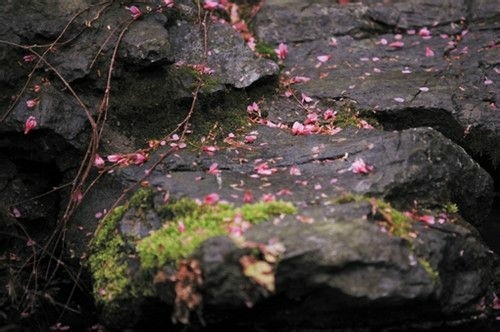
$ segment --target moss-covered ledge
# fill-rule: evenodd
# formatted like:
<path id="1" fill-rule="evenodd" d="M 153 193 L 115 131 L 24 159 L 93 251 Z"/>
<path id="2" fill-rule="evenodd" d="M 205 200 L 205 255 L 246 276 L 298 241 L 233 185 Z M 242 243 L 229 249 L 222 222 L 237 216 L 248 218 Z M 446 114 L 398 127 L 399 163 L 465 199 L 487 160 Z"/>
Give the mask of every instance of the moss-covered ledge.
<path id="1" fill-rule="evenodd" d="M 158 204 L 155 200 L 155 191 L 149 188 L 141 188 L 125 204 L 114 209 L 102 222 L 102 226 L 91 242 L 88 264 L 93 280 L 93 292 L 96 302 L 101 306 L 104 316 L 113 320 L 129 319 L 128 313 L 121 312 L 121 304 L 125 301 L 139 301 L 155 295 L 153 279 L 155 272 L 166 266 L 172 266 L 175 270 L 179 261 L 190 256 L 203 242 L 210 238 L 223 235 L 231 235 L 236 227 L 246 228 L 284 214 L 296 214 L 296 209 L 292 203 L 280 201 L 262 202 L 247 204 L 237 207 L 229 203 L 203 204 L 189 198 L 174 200 L 166 204 Z M 162 227 L 156 230 L 151 229 L 150 234 L 144 238 L 123 234 L 121 224 L 124 218 L 132 215 L 138 218 L 152 211 L 161 218 Z M 134 208 L 133 214 L 126 214 Z M 130 308 L 130 304 L 123 307 Z"/>

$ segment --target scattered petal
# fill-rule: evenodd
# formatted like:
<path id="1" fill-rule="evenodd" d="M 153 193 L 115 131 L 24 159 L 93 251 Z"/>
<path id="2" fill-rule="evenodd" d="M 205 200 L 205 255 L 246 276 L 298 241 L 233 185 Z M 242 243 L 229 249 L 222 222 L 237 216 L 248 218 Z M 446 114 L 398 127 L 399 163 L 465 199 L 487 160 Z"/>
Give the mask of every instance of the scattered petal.
<path id="1" fill-rule="evenodd" d="M 296 176 L 300 176 L 301 175 L 301 171 L 300 170 L 297 166 L 294 165 L 290 167 L 290 172 L 289 170 L 290 175 Z"/>
<path id="2" fill-rule="evenodd" d="M 178 221 L 178 230 L 180 233 L 184 233 L 186 229 L 185 225 L 182 221 Z"/>
<path id="3" fill-rule="evenodd" d="M 264 202 L 271 202 L 276 200 L 275 196 L 274 195 L 269 193 L 270 194 L 263 194 L 261 198 L 261 201 Z"/>
<path id="4" fill-rule="evenodd" d="M 164 0 L 164 2 L 166 6 L 166 7 L 171 8 L 175 5 L 174 0 Z"/>
<path id="5" fill-rule="evenodd" d="M 34 99 L 31 99 L 26 101 L 26 104 L 28 108 L 32 108 L 38 105 L 39 101 Z"/>
<path id="6" fill-rule="evenodd" d="M 428 57 L 433 57 L 435 54 L 433 50 L 429 47 L 426 47 L 425 50 L 425 56 Z"/>
<path id="7" fill-rule="evenodd" d="M 493 84 L 493 81 L 490 79 L 489 79 L 486 77 L 484 81 L 484 85 L 489 85 Z"/>
<path id="8" fill-rule="evenodd" d="M 324 111 L 323 115 L 323 119 L 326 120 L 332 119 L 335 120 L 336 114 L 336 112 L 331 109 L 328 109 Z"/>
<path id="9" fill-rule="evenodd" d="M 418 89 L 422 92 L 428 92 L 429 90 L 429 88 L 427 87 L 421 87 Z"/>
<path id="10" fill-rule="evenodd" d="M 24 63 L 25 62 L 31 62 L 37 59 L 37 56 L 33 54 L 28 54 L 30 55 L 23 56 Z"/>
<path id="11" fill-rule="evenodd" d="M 311 80 L 309 79 L 311 78 L 304 76 L 296 76 L 291 79 L 291 83 L 305 83 Z"/>
<path id="12" fill-rule="evenodd" d="M 421 37 L 427 38 L 431 37 L 431 32 L 425 27 L 424 27 L 420 29 L 418 33 Z"/>
<path id="13" fill-rule="evenodd" d="M 268 162 L 265 162 L 258 165 L 254 168 L 257 173 L 257 174 L 264 175 L 271 175 L 277 172 L 277 169 L 275 168 L 270 168 L 267 163 Z"/>
<path id="14" fill-rule="evenodd" d="M 286 44 L 282 43 L 281 42 L 276 50 L 275 48 L 275 51 L 277 55 L 280 60 L 284 60 L 286 57 L 288 53 L 288 47 Z"/>
<path id="15" fill-rule="evenodd" d="M 312 98 L 303 93 L 301 93 L 302 103 L 308 103 L 312 101 Z"/>
<path id="16" fill-rule="evenodd" d="M 330 55 L 319 55 L 321 56 L 317 56 L 317 60 L 322 63 L 324 63 L 330 60 L 333 57 Z"/>
<path id="17" fill-rule="evenodd" d="M 94 166 L 98 168 L 102 168 L 105 164 L 105 162 L 103 158 L 97 153 L 95 155 L 94 162 Z"/>
<path id="18" fill-rule="evenodd" d="M 22 217 L 21 216 L 21 213 L 18 208 L 14 207 L 11 208 L 11 213 L 13 217 L 18 218 Z"/>
<path id="19" fill-rule="evenodd" d="M 359 123 L 361 126 L 361 128 L 366 129 L 373 129 L 375 128 L 366 121 L 366 120 L 361 119 L 360 118 Z"/>
<path id="20" fill-rule="evenodd" d="M 253 135 L 249 135 L 245 136 L 245 143 L 251 144 L 252 143 L 257 139 L 257 136 Z"/>
<path id="21" fill-rule="evenodd" d="M 405 99 L 400 97 L 396 97 L 395 96 L 394 101 L 401 103 L 405 102 Z"/>
<path id="22" fill-rule="evenodd" d="M 25 123 L 24 129 L 24 133 L 25 135 L 27 134 L 33 129 L 37 126 L 37 122 L 35 117 L 33 116 L 29 116 Z"/>
<path id="23" fill-rule="evenodd" d="M 251 191 L 245 191 L 243 198 L 243 202 L 245 203 L 249 203 L 253 202 L 253 195 Z"/>
<path id="24" fill-rule="evenodd" d="M 216 193 L 212 193 L 204 197 L 203 203 L 206 205 L 213 205 L 217 203 L 220 199 L 220 196 Z"/>
<path id="25" fill-rule="evenodd" d="M 390 47 L 397 49 L 399 48 L 403 48 L 404 46 L 404 42 L 400 41 L 397 41 L 390 43 L 389 46 Z"/>
<path id="26" fill-rule="evenodd" d="M 374 167 L 370 165 L 366 164 L 362 158 L 356 158 L 354 162 L 352 163 L 351 168 L 352 172 L 358 174 L 368 174 L 372 171 Z"/>
<path id="27" fill-rule="evenodd" d="M 221 173 L 221 172 L 218 168 L 218 164 L 216 163 L 212 163 L 209 168 L 207 172 L 210 174 L 215 175 L 217 175 Z"/>
<path id="28" fill-rule="evenodd" d="M 214 10 L 220 7 L 222 7 L 217 1 L 207 0 L 205 0 L 204 5 L 204 9 L 209 10 Z"/>
<path id="29" fill-rule="evenodd" d="M 426 215 L 419 217 L 418 220 L 427 224 L 431 225 L 435 223 L 435 218 L 431 215 Z"/>
<path id="30" fill-rule="evenodd" d="M 135 20 L 142 16 L 142 12 L 141 11 L 138 7 L 134 6 L 131 6 L 128 8 L 131 14 L 133 19 Z"/>

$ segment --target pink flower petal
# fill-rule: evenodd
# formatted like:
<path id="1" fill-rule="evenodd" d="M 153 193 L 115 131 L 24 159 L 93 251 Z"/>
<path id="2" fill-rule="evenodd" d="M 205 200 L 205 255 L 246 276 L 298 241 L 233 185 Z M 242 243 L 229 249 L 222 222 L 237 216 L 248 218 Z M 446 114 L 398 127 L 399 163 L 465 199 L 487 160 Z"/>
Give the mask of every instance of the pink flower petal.
<path id="1" fill-rule="evenodd" d="M 288 47 L 286 44 L 282 43 L 281 42 L 276 50 L 275 48 L 275 51 L 277 55 L 280 60 L 284 60 L 286 57 L 288 53 Z"/>
<path id="2" fill-rule="evenodd" d="M 396 97 L 395 96 L 394 101 L 401 103 L 405 102 L 405 99 L 400 97 Z"/>
<path id="3" fill-rule="evenodd" d="M 133 19 L 135 20 L 142 16 L 142 12 L 141 11 L 138 7 L 134 6 L 130 6 L 129 9 L 129 10 L 131 14 Z"/>
<path id="4" fill-rule="evenodd" d="M 397 41 L 390 43 L 389 46 L 390 47 L 397 49 L 398 48 L 403 48 L 404 46 L 404 42 L 400 41 Z"/>
<path id="5" fill-rule="evenodd" d="M 429 47 L 426 47 L 425 50 L 425 56 L 428 57 L 433 57 L 435 54 L 433 50 Z"/>
<path id="6" fill-rule="evenodd" d="M 424 27 L 420 29 L 418 33 L 420 35 L 418 36 L 425 37 L 431 37 L 431 32 L 425 27 Z"/>
<path id="7" fill-rule="evenodd" d="M 352 172 L 358 174 L 368 174 L 372 171 L 374 167 L 370 165 L 366 164 L 362 158 L 356 158 L 354 162 L 352 163 L 351 168 Z"/>
<path id="8" fill-rule="evenodd" d="M 324 63 L 330 60 L 332 56 L 330 55 L 319 55 L 321 56 L 317 56 L 317 60 L 322 63 Z"/>
<path id="9" fill-rule="evenodd" d="M 37 126 L 37 122 L 35 117 L 33 116 L 29 116 L 25 123 L 24 129 L 24 133 L 25 135 L 27 134 L 33 129 Z"/>
<path id="10" fill-rule="evenodd" d="M 98 168 L 102 168 L 105 164 L 105 162 L 104 160 L 100 155 L 96 153 L 95 155 L 94 162 L 94 166 Z"/>
<path id="11" fill-rule="evenodd" d="M 296 176 L 300 176 L 301 175 L 301 171 L 300 170 L 297 166 L 294 165 L 290 167 L 290 172 L 289 170 L 290 175 Z"/>
<path id="12" fill-rule="evenodd" d="M 204 197 L 203 203 L 206 205 L 213 205 L 217 203 L 220 199 L 220 196 L 216 193 L 212 193 Z"/>
<path id="13" fill-rule="evenodd" d="M 214 175 L 220 174 L 221 172 L 218 168 L 218 164 L 216 163 L 212 163 L 209 168 L 208 173 Z"/>

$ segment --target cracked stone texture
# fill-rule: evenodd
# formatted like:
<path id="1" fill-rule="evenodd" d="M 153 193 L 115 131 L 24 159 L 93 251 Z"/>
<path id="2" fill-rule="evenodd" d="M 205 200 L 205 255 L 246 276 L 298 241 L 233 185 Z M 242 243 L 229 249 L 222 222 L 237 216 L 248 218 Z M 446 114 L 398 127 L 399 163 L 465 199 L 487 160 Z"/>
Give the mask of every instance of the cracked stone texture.
<path id="1" fill-rule="evenodd" d="M 432 126 L 463 146 L 474 154 L 486 156 L 496 165 L 500 160 L 500 114 L 497 103 L 500 82 L 498 19 L 500 15 L 500 4 L 496 1 L 418 1 L 378 3 L 368 1 L 341 6 L 333 2 L 268 1 L 256 19 L 256 29 L 259 39 L 269 43 L 288 42 L 289 53 L 285 63 L 286 70 L 292 75 L 309 76 L 312 80 L 296 88 L 318 99 L 332 99 L 347 98 L 356 101 L 360 109 L 373 111 L 387 129 L 399 129 L 418 126 Z M 426 26 L 433 36 L 428 40 L 418 36 L 418 30 Z M 331 60 L 319 66 L 316 57 L 320 55 L 332 55 Z M 402 48 L 392 47 L 388 44 L 399 40 L 405 44 Z M 435 56 L 426 56 L 425 48 L 430 48 Z M 410 35 L 407 30 L 414 30 L 417 34 Z M 336 47 L 332 42 L 331 37 L 336 38 Z"/>

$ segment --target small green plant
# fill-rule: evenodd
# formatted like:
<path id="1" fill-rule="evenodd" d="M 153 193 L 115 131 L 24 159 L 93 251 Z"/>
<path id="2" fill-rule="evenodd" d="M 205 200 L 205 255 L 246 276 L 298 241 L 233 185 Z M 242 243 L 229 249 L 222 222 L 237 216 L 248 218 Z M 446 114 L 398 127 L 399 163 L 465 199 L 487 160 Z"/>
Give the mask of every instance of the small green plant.
<path id="1" fill-rule="evenodd" d="M 419 263 L 424 269 L 434 282 L 440 281 L 439 280 L 439 272 L 433 268 L 428 260 L 424 258 L 418 258 L 418 261 Z"/>
<path id="2" fill-rule="evenodd" d="M 275 48 L 271 45 L 264 42 L 258 42 L 255 47 L 255 52 L 266 58 L 270 59 L 274 61 L 278 61 L 278 58 L 275 51 Z"/>
<path id="3" fill-rule="evenodd" d="M 451 202 L 444 205 L 444 209 L 447 213 L 454 214 L 458 213 L 459 211 L 459 209 L 457 205 L 458 204 L 452 203 Z"/>

